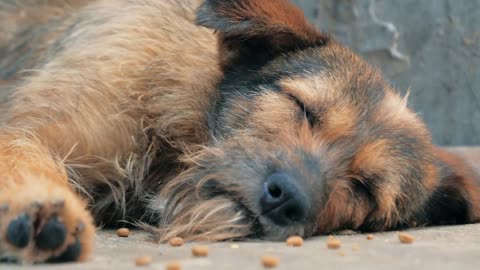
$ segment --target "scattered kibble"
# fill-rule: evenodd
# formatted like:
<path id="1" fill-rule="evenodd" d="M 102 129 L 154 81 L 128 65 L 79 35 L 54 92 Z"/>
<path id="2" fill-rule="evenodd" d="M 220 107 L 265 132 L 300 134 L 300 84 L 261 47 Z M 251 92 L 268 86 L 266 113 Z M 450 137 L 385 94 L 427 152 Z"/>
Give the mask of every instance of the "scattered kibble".
<path id="1" fill-rule="evenodd" d="M 116 232 L 119 237 L 128 237 L 130 233 L 129 229 L 127 228 L 121 228 L 116 231 Z"/>
<path id="2" fill-rule="evenodd" d="M 298 247 L 303 246 L 304 241 L 302 237 L 296 236 L 292 236 L 287 239 L 286 244 L 288 246 Z"/>
<path id="3" fill-rule="evenodd" d="M 152 262 L 152 258 L 149 256 L 139 256 L 141 257 L 137 257 L 135 261 L 136 266 L 149 266 Z"/>
<path id="4" fill-rule="evenodd" d="M 414 242 L 415 241 L 415 237 L 407 233 L 400 232 L 399 234 L 398 232 L 398 237 L 401 243 L 410 244 Z"/>
<path id="5" fill-rule="evenodd" d="M 185 243 L 184 242 L 183 238 L 179 237 L 174 237 L 170 239 L 169 242 L 170 245 L 176 247 L 181 246 Z"/>
<path id="6" fill-rule="evenodd" d="M 329 236 L 327 242 L 327 247 L 330 249 L 339 249 L 341 246 L 341 241 L 332 236 Z"/>
<path id="7" fill-rule="evenodd" d="M 352 251 L 356 251 L 360 250 L 360 248 L 357 244 L 353 244 L 355 245 L 352 245 Z"/>
<path id="8" fill-rule="evenodd" d="M 372 234 L 368 234 L 366 237 L 367 240 L 373 240 L 374 239 L 374 235 Z"/>
<path id="9" fill-rule="evenodd" d="M 273 268 L 277 267 L 279 263 L 279 259 L 277 257 L 269 255 L 266 255 L 261 258 L 262 263 L 265 268 Z"/>
<path id="10" fill-rule="evenodd" d="M 167 263 L 166 268 L 166 270 L 181 270 L 181 264 L 178 262 L 175 261 Z"/>
<path id="11" fill-rule="evenodd" d="M 208 246 L 196 246 L 192 247 L 192 254 L 197 257 L 204 257 L 208 256 L 209 251 Z"/>

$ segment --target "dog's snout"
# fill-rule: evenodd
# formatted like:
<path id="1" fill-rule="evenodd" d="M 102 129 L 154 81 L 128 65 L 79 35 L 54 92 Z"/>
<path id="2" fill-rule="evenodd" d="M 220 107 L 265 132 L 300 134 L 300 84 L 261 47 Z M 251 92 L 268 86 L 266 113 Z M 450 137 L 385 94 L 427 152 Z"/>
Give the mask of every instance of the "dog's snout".
<path id="1" fill-rule="evenodd" d="M 282 226 L 286 226 L 304 221 L 307 214 L 308 204 L 304 194 L 297 186 L 294 180 L 287 173 L 274 173 L 267 178 L 265 182 L 262 196 L 260 201 L 263 215 L 276 224 Z"/>

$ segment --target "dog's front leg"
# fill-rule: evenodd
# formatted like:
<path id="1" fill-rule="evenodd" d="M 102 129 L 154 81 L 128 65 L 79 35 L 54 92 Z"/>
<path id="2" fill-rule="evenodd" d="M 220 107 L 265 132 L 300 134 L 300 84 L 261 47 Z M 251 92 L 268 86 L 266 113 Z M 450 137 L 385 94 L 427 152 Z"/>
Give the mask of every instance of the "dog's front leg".
<path id="1" fill-rule="evenodd" d="M 8 108 L 5 124 L 0 131 L 0 257 L 15 258 L 23 262 L 41 262 L 49 260 L 77 261 L 86 259 L 91 252 L 94 239 L 94 224 L 83 200 L 75 191 L 93 189 L 100 181 L 123 180 L 116 166 L 118 160 L 135 151 L 138 144 L 135 139 L 140 130 L 134 109 L 135 99 L 129 100 L 128 94 L 124 90 L 128 88 L 121 79 L 129 80 L 111 70 L 107 74 L 99 70 L 106 63 L 85 62 L 78 52 L 72 51 L 66 56 L 60 56 L 52 60 L 49 66 L 28 78 L 17 88 Z M 68 183 L 72 164 L 76 165 L 75 182 Z"/>
<path id="2" fill-rule="evenodd" d="M 48 260 L 66 261 L 81 260 L 85 259 L 92 251 L 93 238 L 95 230 L 92 219 L 85 207 L 85 203 L 79 198 L 67 184 L 67 176 L 59 160 L 55 160 L 50 151 L 38 141 L 27 134 L 19 131 L 15 133 L 5 132 L 0 137 L 0 249 L 0 255 L 3 260 L 19 260 L 23 262 L 36 262 Z"/>

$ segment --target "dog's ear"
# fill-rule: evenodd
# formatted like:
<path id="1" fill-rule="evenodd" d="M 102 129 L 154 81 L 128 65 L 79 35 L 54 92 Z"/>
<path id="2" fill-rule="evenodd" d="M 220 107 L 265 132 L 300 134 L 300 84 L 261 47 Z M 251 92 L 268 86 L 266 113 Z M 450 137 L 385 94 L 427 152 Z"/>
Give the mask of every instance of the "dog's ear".
<path id="1" fill-rule="evenodd" d="M 476 170 L 462 158 L 458 155 L 439 148 L 435 152 L 435 157 L 437 161 L 438 175 L 439 181 L 427 204 L 428 211 L 426 211 L 429 221 L 434 224 L 460 224 L 476 222 L 480 221 L 480 176 Z M 480 151 L 476 158 L 474 154 L 469 158 L 480 161 Z"/>
<path id="2" fill-rule="evenodd" d="M 219 33 L 219 45 L 222 68 L 227 69 L 236 65 L 261 65 L 277 55 L 288 51 L 327 44 L 329 36 L 322 34 L 307 22 L 301 10 L 286 0 L 206 0 L 199 8 L 197 12 L 197 23 L 202 26 L 213 29 Z"/>

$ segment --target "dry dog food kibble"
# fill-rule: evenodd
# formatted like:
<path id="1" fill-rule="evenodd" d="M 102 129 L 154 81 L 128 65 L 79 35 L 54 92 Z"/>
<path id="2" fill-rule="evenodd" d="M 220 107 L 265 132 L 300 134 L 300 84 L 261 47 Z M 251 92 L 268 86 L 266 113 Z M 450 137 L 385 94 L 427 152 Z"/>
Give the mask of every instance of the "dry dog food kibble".
<path id="1" fill-rule="evenodd" d="M 266 255 L 262 257 L 262 263 L 265 268 L 273 268 L 279 265 L 279 259 L 277 257 L 269 255 Z"/>
<path id="2" fill-rule="evenodd" d="M 169 262 L 166 266 L 166 270 L 181 270 L 181 264 L 179 262 L 175 262 L 176 261 L 172 262 Z"/>
<path id="3" fill-rule="evenodd" d="M 360 248 L 357 244 L 353 244 L 355 245 L 352 245 L 352 251 L 356 251 L 360 250 Z"/>
<path id="4" fill-rule="evenodd" d="M 296 236 L 291 236 L 293 237 L 289 237 L 286 242 L 287 246 L 289 246 L 298 247 L 303 246 L 304 241 L 302 237 Z"/>
<path id="5" fill-rule="evenodd" d="M 208 251 L 209 253 L 208 246 L 194 246 L 192 249 L 192 254 L 197 257 L 204 257 L 208 256 Z"/>
<path id="6" fill-rule="evenodd" d="M 373 240 L 374 239 L 374 235 L 372 234 L 368 234 L 366 237 L 367 240 Z"/>
<path id="7" fill-rule="evenodd" d="M 398 239 L 399 237 L 400 242 L 407 244 L 410 244 L 414 242 L 415 238 L 411 235 L 406 233 L 403 233 L 402 232 L 398 234 Z"/>
<path id="8" fill-rule="evenodd" d="M 142 256 L 138 257 L 135 261 L 136 266 L 149 266 L 152 262 L 152 258 L 149 256 Z"/>
<path id="9" fill-rule="evenodd" d="M 339 249 L 341 246 L 341 244 L 340 240 L 339 240 L 332 236 L 329 236 L 327 242 L 327 247 L 330 249 Z"/>
<path id="10" fill-rule="evenodd" d="M 116 231 L 118 232 L 116 232 L 119 237 L 128 237 L 130 233 L 129 229 L 127 228 L 121 228 Z"/>
<path id="11" fill-rule="evenodd" d="M 176 247 L 178 246 L 182 246 L 184 244 L 184 240 L 182 238 L 178 237 L 174 237 L 169 240 L 169 244 L 172 246 Z"/>

